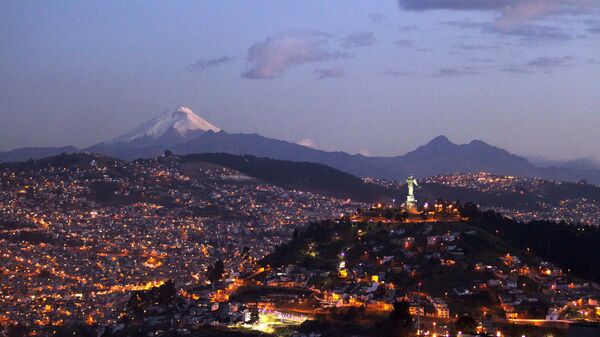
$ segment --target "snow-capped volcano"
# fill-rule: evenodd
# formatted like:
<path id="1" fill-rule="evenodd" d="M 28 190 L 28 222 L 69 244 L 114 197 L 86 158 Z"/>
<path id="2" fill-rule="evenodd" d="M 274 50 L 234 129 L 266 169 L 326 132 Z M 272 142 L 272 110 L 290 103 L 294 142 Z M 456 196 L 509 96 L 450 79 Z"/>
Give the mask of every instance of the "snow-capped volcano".
<path id="1" fill-rule="evenodd" d="M 194 138 L 208 131 L 217 132 L 222 130 L 215 126 L 193 112 L 190 108 L 184 107 L 177 108 L 179 109 L 167 111 L 125 134 L 108 142 L 108 144 L 125 143 L 146 143 L 143 145 L 167 145 L 180 143 Z"/>

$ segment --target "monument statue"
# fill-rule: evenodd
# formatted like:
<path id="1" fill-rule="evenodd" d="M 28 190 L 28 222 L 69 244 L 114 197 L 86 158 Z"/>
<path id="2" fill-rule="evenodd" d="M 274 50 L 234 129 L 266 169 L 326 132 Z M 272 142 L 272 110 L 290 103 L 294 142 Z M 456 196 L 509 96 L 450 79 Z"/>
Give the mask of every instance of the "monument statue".
<path id="1" fill-rule="evenodd" d="M 406 207 L 406 211 L 414 213 L 417 211 L 416 204 L 417 201 L 414 196 L 414 188 L 415 186 L 419 186 L 417 183 L 416 179 L 411 174 L 407 179 L 408 193 L 405 206 Z"/>

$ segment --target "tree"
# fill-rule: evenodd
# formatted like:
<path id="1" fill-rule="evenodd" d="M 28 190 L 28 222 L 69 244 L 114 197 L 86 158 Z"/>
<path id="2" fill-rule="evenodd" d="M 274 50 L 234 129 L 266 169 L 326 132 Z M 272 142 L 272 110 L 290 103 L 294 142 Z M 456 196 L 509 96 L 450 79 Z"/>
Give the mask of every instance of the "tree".
<path id="1" fill-rule="evenodd" d="M 250 248 L 248 246 L 244 246 L 244 248 L 242 250 L 242 255 L 244 258 L 248 258 L 249 256 Z"/>
<path id="2" fill-rule="evenodd" d="M 409 311 L 409 303 L 404 301 L 396 301 L 393 306 L 393 309 L 389 317 L 383 326 L 383 335 L 391 337 L 403 337 L 411 335 L 412 325 L 412 318 Z"/>
<path id="3" fill-rule="evenodd" d="M 29 329 L 26 327 L 20 324 L 15 324 L 17 325 L 11 325 L 6 328 L 6 336 L 11 337 L 19 337 L 27 335 L 29 333 Z"/>
<path id="4" fill-rule="evenodd" d="M 156 297 L 158 297 L 159 303 L 166 306 L 173 302 L 176 296 L 176 292 L 175 285 L 173 280 L 168 280 L 166 283 L 157 288 L 152 289 L 156 289 L 157 293 L 158 293 Z"/>
<path id="5" fill-rule="evenodd" d="M 207 273 L 207 277 L 210 282 L 214 284 L 215 283 L 219 281 L 222 277 L 224 273 L 224 264 L 222 260 L 218 259 L 213 265 L 208 267 Z"/>
<path id="6" fill-rule="evenodd" d="M 395 218 L 396 221 L 401 222 L 406 221 L 406 220 L 408 217 L 408 212 L 404 211 L 405 212 L 396 213 Z"/>
<path id="7" fill-rule="evenodd" d="M 455 324 L 457 331 L 459 331 L 469 333 L 476 333 L 477 323 L 474 318 L 470 317 L 472 316 L 465 315 L 458 318 Z"/>
<path id="8" fill-rule="evenodd" d="M 462 217 L 473 218 L 475 218 L 481 214 L 477 205 L 471 202 L 466 202 L 460 209 L 460 213 Z"/>

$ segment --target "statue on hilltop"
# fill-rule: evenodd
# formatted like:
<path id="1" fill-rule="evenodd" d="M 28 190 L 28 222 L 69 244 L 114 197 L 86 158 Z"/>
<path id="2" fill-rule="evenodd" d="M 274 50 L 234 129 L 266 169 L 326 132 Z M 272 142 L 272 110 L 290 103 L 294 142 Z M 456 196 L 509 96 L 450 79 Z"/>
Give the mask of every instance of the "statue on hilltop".
<path id="1" fill-rule="evenodd" d="M 406 211 L 410 213 L 417 213 L 417 209 L 416 205 L 417 201 L 415 198 L 414 193 L 414 188 L 415 186 L 419 187 L 419 186 L 416 179 L 414 178 L 412 174 L 407 178 L 408 193 L 405 205 Z"/>

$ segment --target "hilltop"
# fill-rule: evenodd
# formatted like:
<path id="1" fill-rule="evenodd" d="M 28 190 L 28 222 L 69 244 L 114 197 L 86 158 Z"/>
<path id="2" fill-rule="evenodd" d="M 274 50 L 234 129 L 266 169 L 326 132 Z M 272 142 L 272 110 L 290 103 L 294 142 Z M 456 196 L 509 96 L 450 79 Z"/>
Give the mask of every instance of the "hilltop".
<path id="1" fill-rule="evenodd" d="M 431 331 L 431 321 L 437 321 L 439 332 L 456 333 L 452 317 L 469 315 L 489 328 L 511 331 L 516 335 L 537 335 L 544 331 L 560 337 L 566 332 L 549 328 L 536 329 L 528 327 L 504 326 L 506 319 L 520 318 L 531 319 L 544 319 L 551 313 L 565 319 L 586 319 L 582 310 L 579 315 L 569 300 L 595 298 L 599 291 L 588 282 L 600 280 L 595 261 L 600 257 L 600 250 L 595 243 L 600 237 L 600 229 L 584 230 L 580 227 L 546 222 L 518 223 L 493 212 L 480 212 L 470 203 L 462 209 L 471 219 L 463 222 L 405 223 L 350 222 L 347 218 L 312 224 L 287 244 L 281 246 L 272 254 L 263 259 L 262 265 L 272 270 L 260 280 L 265 284 L 286 284 L 295 279 L 306 280 L 304 284 L 315 291 L 319 306 L 328 314 L 346 312 L 355 321 L 374 321 L 376 313 L 389 311 L 389 305 L 398 299 L 408 301 L 414 319 L 419 309 L 428 323 L 422 328 Z M 323 326 L 331 326 L 336 319 L 328 315 Z M 592 302 L 582 307 L 591 309 Z M 363 308 L 355 313 L 352 308 Z"/>

